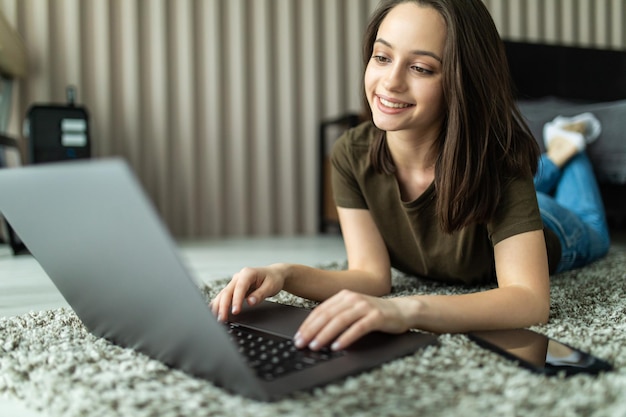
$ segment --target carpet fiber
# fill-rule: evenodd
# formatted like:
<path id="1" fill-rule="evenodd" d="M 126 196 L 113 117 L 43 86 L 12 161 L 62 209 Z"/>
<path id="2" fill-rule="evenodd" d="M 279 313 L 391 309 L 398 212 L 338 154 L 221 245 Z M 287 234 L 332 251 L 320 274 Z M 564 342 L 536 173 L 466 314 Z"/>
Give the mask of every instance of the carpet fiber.
<path id="1" fill-rule="evenodd" d="M 0 319 L 0 394 L 19 398 L 30 408 L 46 410 L 49 416 L 236 416 L 407 416 L 426 415 L 449 416 L 511 416 L 515 415 L 568 416 L 626 416 L 626 250 L 613 248 L 606 258 L 580 270 L 560 274 L 552 278 L 552 310 L 549 324 L 533 328 L 612 362 L 616 370 L 595 377 L 583 375 L 567 378 L 536 375 L 476 345 L 463 335 L 442 335 L 439 345 L 385 365 L 379 369 L 274 403 L 259 403 L 227 393 L 206 381 L 193 378 L 130 350 L 117 347 L 88 333 L 70 309 L 35 312 L 17 317 Z M 393 282 L 394 295 L 421 293 L 453 294 L 476 290 L 455 286 L 446 286 L 394 273 Z M 311 304 L 282 292 L 276 301 L 298 305 Z M 208 299 L 227 281 L 220 281 L 205 291 Z M 326 268 L 342 268 L 342 263 L 325 265 Z"/>

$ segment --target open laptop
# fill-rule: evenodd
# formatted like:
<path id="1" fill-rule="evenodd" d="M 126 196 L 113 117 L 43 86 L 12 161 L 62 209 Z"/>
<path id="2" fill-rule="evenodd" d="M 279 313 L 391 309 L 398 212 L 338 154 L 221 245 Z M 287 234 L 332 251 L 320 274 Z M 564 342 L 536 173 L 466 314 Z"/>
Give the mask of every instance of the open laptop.
<path id="1" fill-rule="evenodd" d="M 192 276 L 181 261 L 175 244 L 129 168 L 122 160 L 113 159 L 55 163 L 0 170 L 0 210 L 90 332 L 121 346 L 137 350 L 170 366 L 208 380 L 234 393 L 260 400 L 274 400 L 298 390 L 307 390 L 374 367 L 391 360 L 414 352 L 436 342 L 436 335 L 412 332 L 400 335 L 370 334 L 339 354 L 292 349 L 287 355 L 298 356 L 300 363 L 292 357 L 289 366 L 277 365 L 279 373 L 270 372 L 268 364 L 260 363 L 260 347 L 239 347 L 247 340 L 287 345 L 309 310 L 267 302 L 232 318 L 230 325 L 217 322 Z M 245 358 L 251 352 L 257 354 L 256 358 Z"/>

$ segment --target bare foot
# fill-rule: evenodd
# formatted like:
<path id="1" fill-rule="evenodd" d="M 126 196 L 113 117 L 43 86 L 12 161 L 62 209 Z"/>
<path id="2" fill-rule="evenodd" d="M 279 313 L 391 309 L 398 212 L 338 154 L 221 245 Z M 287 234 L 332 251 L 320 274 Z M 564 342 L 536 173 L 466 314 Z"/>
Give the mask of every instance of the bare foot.
<path id="1" fill-rule="evenodd" d="M 554 136 L 546 153 L 549 159 L 559 167 L 563 167 L 567 162 L 579 152 L 579 149 L 572 142 L 565 138 L 557 136 Z"/>

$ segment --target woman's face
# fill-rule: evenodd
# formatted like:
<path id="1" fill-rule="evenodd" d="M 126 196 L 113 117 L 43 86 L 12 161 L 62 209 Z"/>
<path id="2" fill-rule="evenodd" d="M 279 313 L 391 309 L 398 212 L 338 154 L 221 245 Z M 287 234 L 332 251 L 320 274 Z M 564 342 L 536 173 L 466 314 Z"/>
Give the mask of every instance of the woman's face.
<path id="1" fill-rule="evenodd" d="M 378 128 L 387 132 L 404 131 L 412 131 L 420 137 L 424 135 L 438 135 L 443 118 L 442 65 L 441 61 L 446 39 L 446 29 L 444 20 L 434 8 L 420 6 L 412 2 L 398 4 L 389 12 L 379 27 L 371 58 L 365 70 L 364 84 L 367 99 L 371 108 L 374 122 Z"/>

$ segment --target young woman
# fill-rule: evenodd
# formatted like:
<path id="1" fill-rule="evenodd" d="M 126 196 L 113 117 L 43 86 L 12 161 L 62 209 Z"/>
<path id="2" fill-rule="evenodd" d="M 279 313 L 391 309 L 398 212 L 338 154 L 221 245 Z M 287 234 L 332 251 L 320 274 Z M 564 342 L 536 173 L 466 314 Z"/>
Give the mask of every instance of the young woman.
<path id="1" fill-rule="evenodd" d="M 496 27 L 481 0 L 399 0 L 384 2 L 372 17 L 364 39 L 364 91 L 373 119 L 342 135 L 333 149 L 333 188 L 348 258 L 347 271 L 327 271 L 300 265 L 276 264 L 261 268 L 243 268 L 212 302 L 212 310 L 223 321 L 231 310 L 236 315 L 244 302 L 253 305 L 281 290 L 322 302 L 309 316 L 293 339 L 298 347 L 343 349 L 371 330 L 398 333 L 414 328 L 435 332 L 463 332 L 471 330 L 526 327 L 549 320 L 549 273 L 579 266 L 604 254 L 609 244 L 603 215 L 597 216 L 599 197 L 591 176 L 580 185 L 590 188 L 600 231 L 595 232 L 550 195 L 561 179 L 567 179 L 570 186 L 577 185 L 565 172 L 569 166 L 589 170 L 588 162 L 570 136 L 579 135 L 567 120 L 562 120 L 551 129 L 550 152 L 542 161 L 542 172 L 550 175 L 540 199 L 550 202 L 545 230 L 533 181 L 540 150 L 517 110 L 512 97 L 505 54 Z M 391 267 L 429 279 L 469 285 L 497 281 L 497 289 L 461 295 L 418 295 L 409 297 L 379 298 L 391 291 Z M 567 225 L 558 223 L 569 212 Z M 593 255 L 586 248 L 595 245 Z"/>

